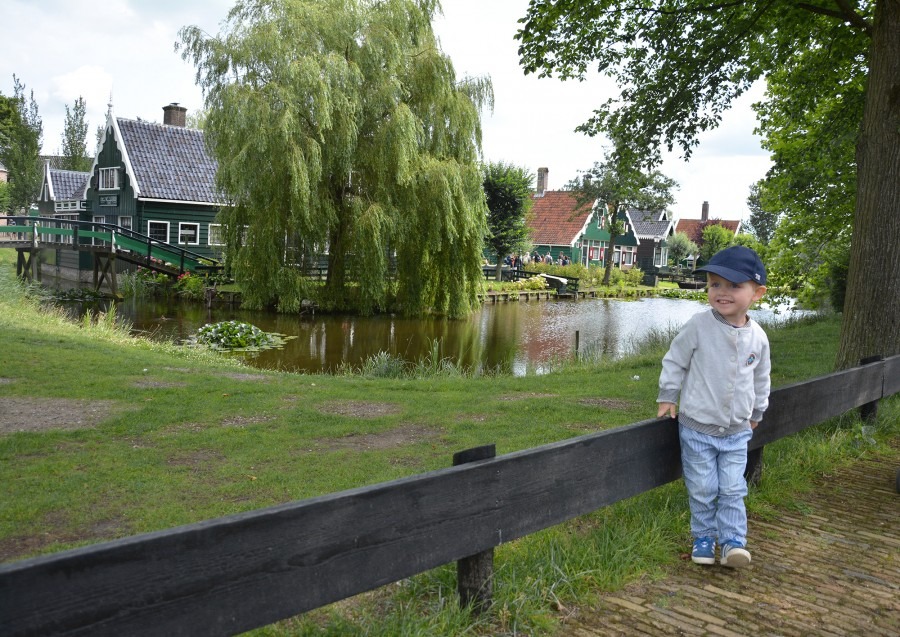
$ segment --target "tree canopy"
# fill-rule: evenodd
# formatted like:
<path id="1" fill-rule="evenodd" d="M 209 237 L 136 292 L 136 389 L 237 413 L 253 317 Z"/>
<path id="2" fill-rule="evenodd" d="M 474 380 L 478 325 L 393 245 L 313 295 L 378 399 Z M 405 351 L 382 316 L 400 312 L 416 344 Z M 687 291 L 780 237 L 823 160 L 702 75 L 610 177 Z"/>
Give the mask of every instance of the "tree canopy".
<path id="1" fill-rule="evenodd" d="M 507 255 L 523 251 L 529 240 L 529 229 L 525 219 L 533 204 L 531 196 L 535 176 L 525 168 L 501 162 L 492 162 L 485 166 L 484 187 L 488 212 L 488 229 L 487 244 L 496 255 L 498 276 L 499 281 L 502 262 Z"/>
<path id="2" fill-rule="evenodd" d="M 668 254 L 674 265 L 679 266 L 690 256 L 698 254 L 699 248 L 696 243 L 691 240 L 685 232 L 678 232 L 665 242 L 668 244 Z"/>
<path id="3" fill-rule="evenodd" d="M 86 119 L 86 105 L 84 99 L 79 95 L 70 111 L 69 106 L 65 104 L 65 122 L 62 137 L 62 163 L 60 168 L 67 170 L 86 172 L 90 169 L 92 161 L 87 152 L 87 143 L 88 123 Z"/>
<path id="4" fill-rule="evenodd" d="M 25 85 L 14 75 L 14 95 L 10 97 L 0 96 L 0 160 L 8 170 L 8 205 L 14 211 L 27 211 L 38 195 L 42 178 L 42 167 L 40 161 L 40 153 L 43 128 L 37 105 L 32 92 L 27 100 L 25 96 Z"/>
<path id="5" fill-rule="evenodd" d="M 606 251 L 606 265 L 603 284 L 609 286 L 614 250 L 617 238 L 625 234 L 624 212 L 630 208 L 641 210 L 660 211 L 667 209 L 674 201 L 672 191 L 678 183 L 656 170 L 643 169 L 630 152 L 623 152 L 620 147 L 606 150 L 604 161 L 595 162 L 594 166 L 569 183 L 567 187 L 577 193 L 576 199 L 580 206 L 587 202 L 594 202 L 603 220 L 603 226 L 611 236 Z"/>
<path id="6" fill-rule="evenodd" d="M 768 186 L 765 181 L 761 180 L 751 186 L 747 201 L 747 205 L 751 213 L 749 220 L 744 220 L 743 224 L 752 235 L 763 245 L 768 245 L 774 237 L 779 220 L 777 211 L 773 210 L 768 202 L 763 202 Z"/>
<path id="7" fill-rule="evenodd" d="M 218 184 L 229 203 L 220 214 L 226 227 L 227 258 L 251 306 L 277 302 L 282 309 L 296 309 L 306 290 L 300 269 L 327 251 L 328 277 L 322 302 L 334 308 L 351 307 L 367 313 L 393 304 L 410 315 L 430 311 L 456 316 L 469 312 L 480 278 L 486 212 L 479 159 L 481 135 L 480 109 L 493 103 L 489 79 L 458 79 L 450 60 L 439 48 L 430 23 L 439 6 L 436 0 L 240 0 L 230 12 L 221 34 L 212 38 L 195 26 L 180 31 L 184 58 L 193 60 L 205 98 L 205 134 L 218 163 Z"/>
<path id="8" fill-rule="evenodd" d="M 900 315 L 900 294 L 871 294 L 870 289 L 896 290 L 900 272 L 900 100 L 896 99 L 900 69 L 900 4 L 894 0 L 826 0 L 816 3 L 724 3 L 713 5 L 697 0 L 658 0 L 635 4 L 612 0 L 532 0 L 518 35 L 521 60 L 526 72 L 583 79 L 591 67 L 618 80 L 622 94 L 601 105 L 580 129 L 590 134 L 606 133 L 625 140 L 636 151 L 650 149 L 649 162 L 659 161 L 661 148 L 679 147 L 688 158 L 700 132 L 715 127 L 732 101 L 762 77 L 770 89 L 760 107 L 761 131 L 776 156 L 776 176 L 796 182 L 794 207 L 820 215 L 843 214 L 829 209 L 830 202 L 856 200 L 853 209 L 853 238 L 838 367 L 853 365 L 864 356 L 900 354 L 900 322 L 888 318 Z M 847 188 L 855 167 L 855 192 Z M 855 149 L 854 162 L 847 162 L 847 151 Z M 812 174 L 816 166 L 826 169 L 819 175 Z M 786 188 L 776 188 L 779 194 L 790 196 Z"/>

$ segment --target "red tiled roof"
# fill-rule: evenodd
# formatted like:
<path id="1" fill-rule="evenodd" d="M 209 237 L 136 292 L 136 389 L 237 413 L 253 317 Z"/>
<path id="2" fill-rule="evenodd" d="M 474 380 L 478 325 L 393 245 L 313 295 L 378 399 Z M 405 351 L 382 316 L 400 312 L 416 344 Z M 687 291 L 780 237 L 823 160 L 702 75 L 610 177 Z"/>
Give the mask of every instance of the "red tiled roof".
<path id="1" fill-rule="evenodd" d="M 585 203 L 579 209 L 574 193 L 567 191 L 545 191 L 542 197 L 532 196 L 534 203 L 532 210 L 532 218 L 529 225 L 532 229 L 532 242 L 537 245 L 571 245 L 583 228 L 588 220 L 592 210 L 592 203 Z"/>
<path id="2" fill-rule="evenodd" d="M 685 233 L 691 240 L 698 241 L 697 235 L 703 223 L 703 219 L 679 219 L 676 223 L 675 229 L 676 233 Z M 732 233 L 737 234 L 739 230 L 741 221 L 736 220 L 710 219 L 706 225 L 713 225 L 717 224 L 722 226 L 731 231 Z"/>

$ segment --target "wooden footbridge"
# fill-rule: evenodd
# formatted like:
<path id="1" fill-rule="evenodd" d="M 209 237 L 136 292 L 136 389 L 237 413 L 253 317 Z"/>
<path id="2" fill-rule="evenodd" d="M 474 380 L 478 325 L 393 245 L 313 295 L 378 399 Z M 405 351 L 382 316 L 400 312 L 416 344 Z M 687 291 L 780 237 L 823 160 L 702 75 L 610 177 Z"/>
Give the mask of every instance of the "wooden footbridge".
<path id="1" fill-rule="evenodd" d="M 118 259 L 175 277 L 185 272 L 206 272 L 221 269 L 221 264 L 216 260 L 113 224 L 57 219 L 52 217 L 6 217 L 7 225 L 0 225 L 0 246 L 17 249 L 17 275 L 26 280 L 41 281 L 39 252 L 46 249 L 68 249 L 92 254 L 95 291 L 106 283 L 114 295 L 117 291 L 115 263 Z"/>

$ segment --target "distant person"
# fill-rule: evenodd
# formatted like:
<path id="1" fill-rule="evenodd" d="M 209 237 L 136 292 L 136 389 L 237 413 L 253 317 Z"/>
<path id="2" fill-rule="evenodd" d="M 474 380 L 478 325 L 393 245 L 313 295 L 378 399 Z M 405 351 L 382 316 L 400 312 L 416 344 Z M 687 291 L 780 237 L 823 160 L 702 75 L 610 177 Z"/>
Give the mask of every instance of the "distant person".
<path id="1" fill-rule="evenodd" d="M 717 253 L 700 271 L 707 272 L 707 295 L 711 310 L 694 315 L 677 334 L 663 360 L 659 382 L 658 415 L 678 418 L 683 473 L 689 499 L 691 533 L 693 537 L 692 561 L 698 564 L 714 564 L 716 543 L 721 548 L 720 565 L 728 567 L 743 567 L 750 563 L 751 555 L 747 548 L 747 518 L 744 500 L 748 490 L 745 478 L 748 444 L 768 405 L 771 367 L 769 343 L 764 330 L 746 314 L 748 309 L 766 294 L 766 270 L 756 251 L 742 246 L 733 246 Z"/>

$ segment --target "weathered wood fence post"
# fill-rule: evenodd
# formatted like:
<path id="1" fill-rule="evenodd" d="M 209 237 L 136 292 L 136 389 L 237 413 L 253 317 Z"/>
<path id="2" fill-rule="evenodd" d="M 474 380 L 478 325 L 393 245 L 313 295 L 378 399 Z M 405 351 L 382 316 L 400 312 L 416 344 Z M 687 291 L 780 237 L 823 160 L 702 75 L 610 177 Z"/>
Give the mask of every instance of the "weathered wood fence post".
<path id="1" fill-rule="evenodd" d="M 877 417 L 879 399 L 874 401 L 860 405 L 859 410 L 860 418 L 866 422 L 873 422 Z M 884 361 L 884 357 L 880 355 L 876 355 L 862 358 L 859 365 L 863 366 Z"/>
<path id="2" fill-rule="evenodd" d="M 461 608 L 470 604 L 476 613 L 482 613 L 489 609 L 492 603 L 493 564 L 494 549 L 488 549 L 457 561 L 458 590 Z M 457 452 L 453 456 L 453 466 L 464 464 L 496 457 L 496 449 L 494 443 Z"/>

